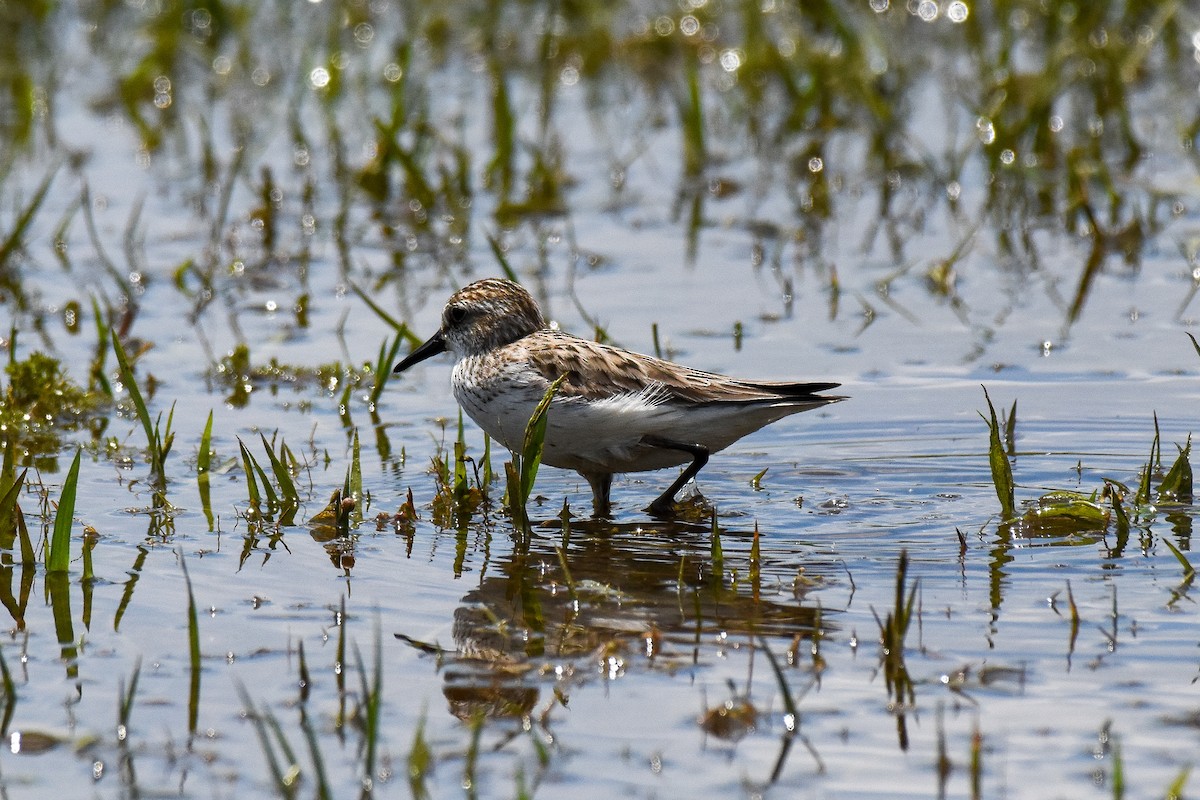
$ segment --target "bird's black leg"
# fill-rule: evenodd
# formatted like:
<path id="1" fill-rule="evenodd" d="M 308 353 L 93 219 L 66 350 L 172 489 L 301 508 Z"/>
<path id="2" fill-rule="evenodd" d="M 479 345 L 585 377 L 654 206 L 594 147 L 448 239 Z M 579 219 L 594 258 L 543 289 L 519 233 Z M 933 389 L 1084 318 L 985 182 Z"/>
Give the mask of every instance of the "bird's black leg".
<path id="1" fill-rule="evenodd" d="M 705 466 L 709 457 L 709 449 L 703 445 L 676 441 L 652 435 L 643 437 L 642 442 L 647 445 L 682 451 L 690 454 L 694 459 L 670 487 L 649 506 L 650 512 L 661 517 L 673 514 L 676 493 Z"/>
<path id="2" fill-rule="evenodd" d="M 593 496 L 593 517 L 608 517 L 610 513 L 610 491 L 612 479 L 612 473 L 581 473 L 587 480 L 591 488 Z"/>

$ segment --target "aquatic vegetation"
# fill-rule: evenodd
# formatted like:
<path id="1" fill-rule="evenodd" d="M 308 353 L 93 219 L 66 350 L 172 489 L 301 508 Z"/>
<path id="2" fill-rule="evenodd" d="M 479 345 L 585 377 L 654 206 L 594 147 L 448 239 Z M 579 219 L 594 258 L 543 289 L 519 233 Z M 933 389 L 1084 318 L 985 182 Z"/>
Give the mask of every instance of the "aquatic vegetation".
<path id="1" fill-rule="evenodd" d="M 489 796 L 771 794 L 799 784 L 818 792 L 964 796 L 1091 791 L 1186 793 L 1191 754 L 1158 747 L 1162 725 L 1196 725 L 1191 707 L 1164 718 L 1193 680 L 1195 503 L 1188 433 L 1196 364 L 1179 331 L 1195 324 L 1197 111 L 1194 12 L 1186 3 L 732 3 L 253 3 L 225 0 L 170 10 L 156 3 L 0 4 L 0 308 L 7 312 L 0 400 L 0 609 L 11 619 L 0 642 L 1 793 L 274 796 Z M 673 522 L 649 521 L 631 505 L 602 521 L 572 514 L 586 486 L 538 466 L 547 414 L 535 415 L 510 466 L 492 471 L 492 442 L 448 418 L 438 381 L 391 381 L 394 356 L 436 317 L 430 298 L 491 272 L 527 284 L 563 328 L 718 367 L 730 360 L 765 373 L 826 368 L 860 385 L 865 409 L 752 440 L 707 479 L 730 483 L 721 510 L 696 500 Z M 986 374 L 987 459 L 970 397 Z M 354 625 L 374 616 L 374 653 L 359 652 Z M 1071 708 L 1048 730 L 1026 706 Z M 1022 406 L 1019 447 L 1016 407 L 992 407 L 999 385 Z M 623 491 L 649 501 L 651 488 L 631 475 Z M 636 306 L 649 332 L 619 316 Z M 1099 696 L 1112 723 L 1092 723 Z M 870 751 L 872 771 L 847 769 Z"/>
<path id="2" fill-rule="evenodd" d="M 3 371 L 7 379 L 0 392 L 0 443 L 30 453 L 43 468 L 49 467 L 62 445 L 63 436 L 86 426 L 103 412 L 107 404 L 105 398 L 82 387 L 73 381 L 58 359 L 41 351 L 33 351 L 25 359 L 17 360 L 15 350 L 10 350 L 10 360 Z"/>

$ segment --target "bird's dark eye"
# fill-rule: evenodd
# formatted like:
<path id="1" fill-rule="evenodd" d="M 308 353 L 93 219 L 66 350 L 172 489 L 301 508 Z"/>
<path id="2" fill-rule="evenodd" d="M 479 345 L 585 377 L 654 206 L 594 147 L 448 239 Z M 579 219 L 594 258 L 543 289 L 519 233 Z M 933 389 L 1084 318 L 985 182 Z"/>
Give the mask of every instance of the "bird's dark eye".
<path id="1" fill-rule="evenodd" d="M 452 306 L 447 309 L 446 313 L 447 321 L 451 324 L 459 324 L 463 322 L 467 316 L 467 309 L 461 306 Z"/>

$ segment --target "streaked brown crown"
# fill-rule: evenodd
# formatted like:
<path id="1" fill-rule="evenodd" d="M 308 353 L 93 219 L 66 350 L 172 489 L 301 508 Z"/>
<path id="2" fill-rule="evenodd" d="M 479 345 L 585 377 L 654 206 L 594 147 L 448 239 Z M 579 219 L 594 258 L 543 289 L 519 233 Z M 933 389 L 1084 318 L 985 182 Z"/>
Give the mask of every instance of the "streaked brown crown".
<path id="1" fill-rule="evenodd" d="M 457 356 L 480 354 L 516 341 L 546 326 L 543 316 L 532 296 L 523 287 L 509 280 L 490 278 L 474 282 L 461 289 L 448 299 L 442 315 L 441 333 L 451 351 Z"/>

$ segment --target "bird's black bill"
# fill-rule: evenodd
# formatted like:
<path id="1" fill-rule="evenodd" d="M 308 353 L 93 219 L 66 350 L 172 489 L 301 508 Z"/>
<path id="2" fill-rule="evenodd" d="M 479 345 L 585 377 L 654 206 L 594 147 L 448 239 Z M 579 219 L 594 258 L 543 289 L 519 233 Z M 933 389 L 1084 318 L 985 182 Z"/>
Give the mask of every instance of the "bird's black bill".
<path id="1" fill-rule="evenodd" d="M 446 351 L 446 343 L 440 331 L 413 351 L 394 367 L 394 373 L 401 373 L 415 364 Z"/>

